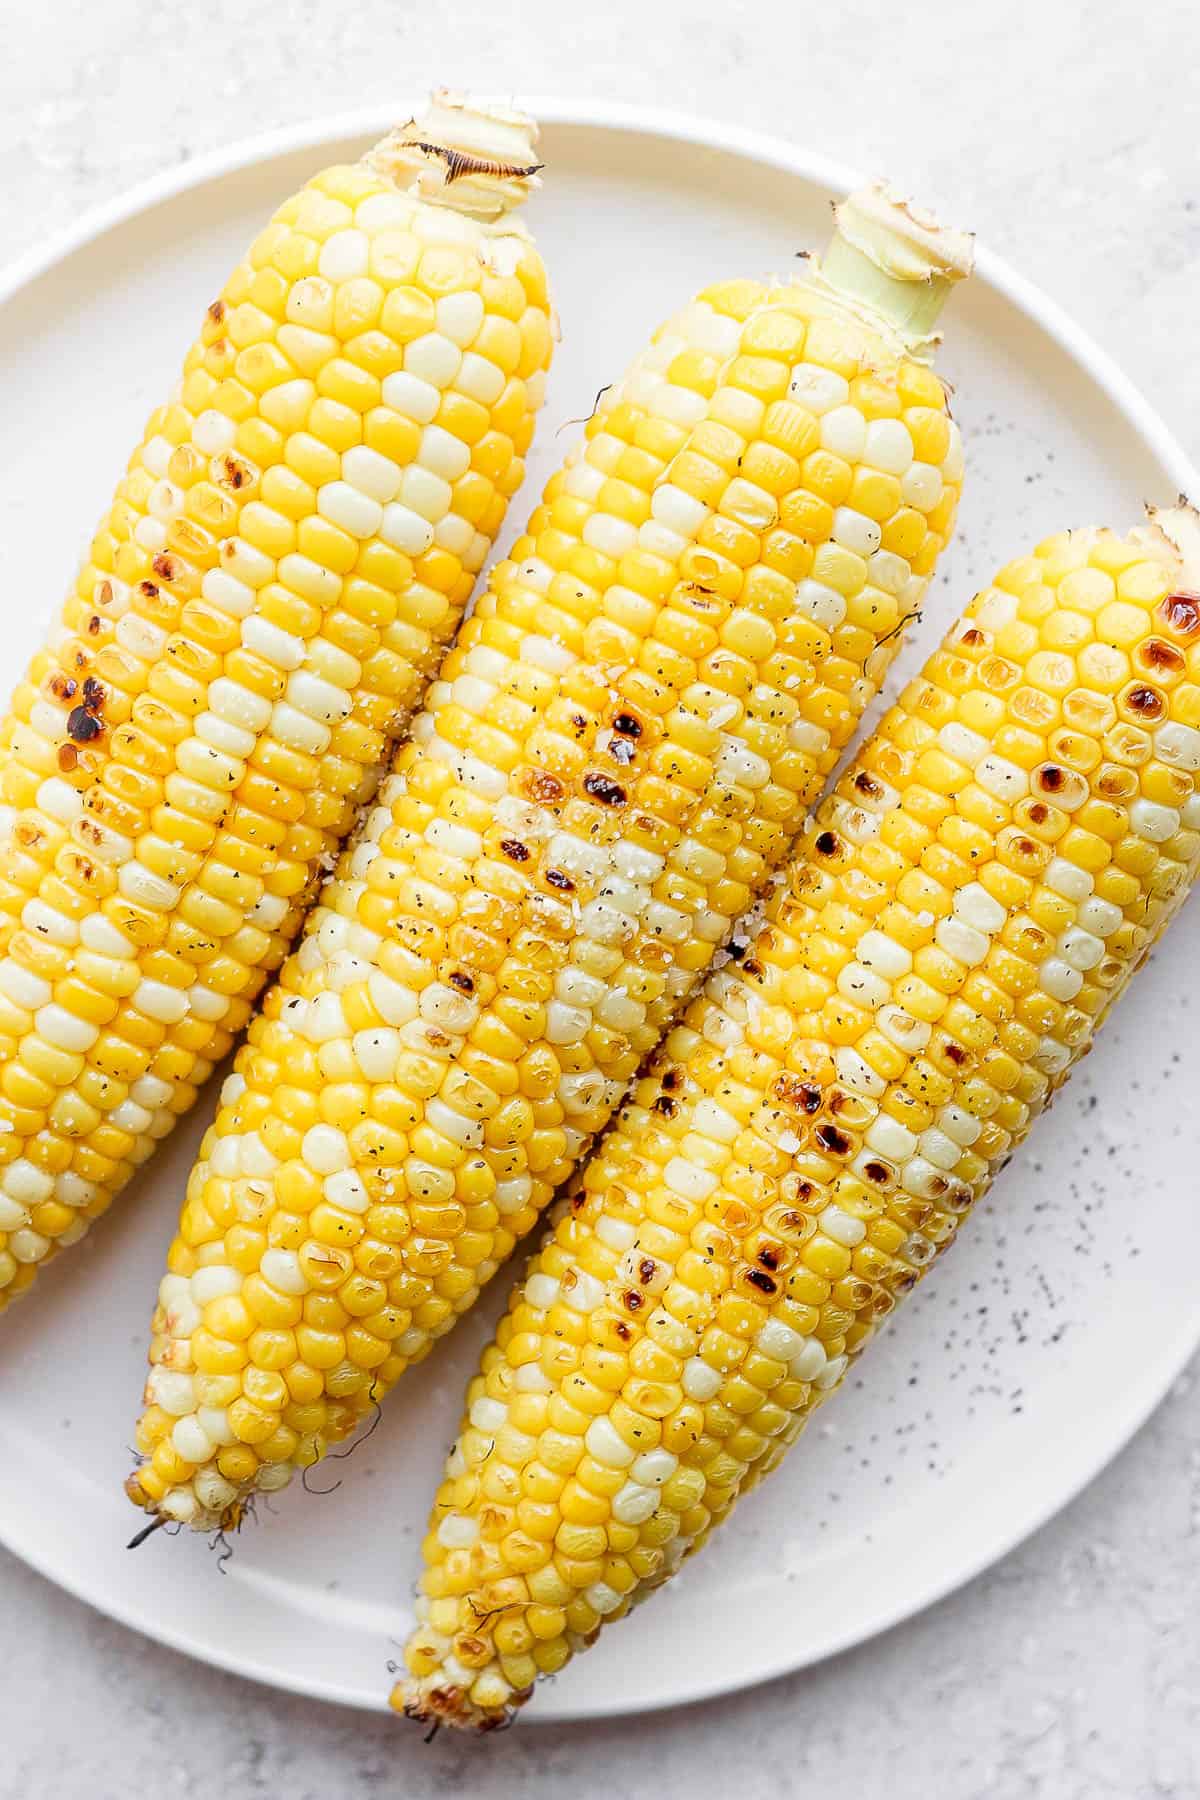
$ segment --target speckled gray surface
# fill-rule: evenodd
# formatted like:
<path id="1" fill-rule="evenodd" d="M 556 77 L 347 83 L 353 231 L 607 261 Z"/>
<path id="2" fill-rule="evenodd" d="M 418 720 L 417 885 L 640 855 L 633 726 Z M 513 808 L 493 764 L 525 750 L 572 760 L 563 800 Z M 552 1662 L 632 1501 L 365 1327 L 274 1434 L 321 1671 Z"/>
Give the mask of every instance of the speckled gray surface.
<path id="1" fill-rule="evenodd" d="M 0 78 L 0 260 L 14 255 L 91 204 L 184 157 L 274 123 L 378 102 L 438 79 L 519 93 L 584 92 L 704 112 L 789 135 L 866 169 L 886 169 L 961 218 L 1054 295 L 1116 355 L 1196 455 L 1200 357 L 1187 367 L 1200 291 L 1200 109 L 1193 72 L 1200 33 L 1187 0 L 1083 5 L 1051 0 L 989 8 L 926 0 L 907 46 L 890 40 L 897 9 L 883 0 L 842 0 L 834 26 L 799 0 L 730 6 L 702 33 L 695 5 L 618 0 L 590 8 L 462 0 L 442 13 L 389 0 L 278 0 L 270 10 L 215 0 L 187 11 L 142 0 L 47 1 L 6 12 Z M 1200 1793 L 1200 1640 L 1193 1600 L 1200 1529 L 1200 1391 L 1186 1379 L 1126 1453 L 1066 1514 L 964 1592 L 878 1641 L 805 1674 L 728 1700 L 620 1725 L 521 1731 L 482 1743 L 421 1742 L 385 1721 L 279 1696 L 195 1665 L 106 1622 L 0 1553 L 5 1676 L 0 1685 L 0 1795 L 6 1800 L 108 1800 L 134 1791 L 160 1800 L 451 1794 L 470 1786 L 482 1796 L 738 1792 L 745 1800 L 831 1791 L 901 1800 L 931 1792 L 948 1800 L 1138 1800 Z"/>

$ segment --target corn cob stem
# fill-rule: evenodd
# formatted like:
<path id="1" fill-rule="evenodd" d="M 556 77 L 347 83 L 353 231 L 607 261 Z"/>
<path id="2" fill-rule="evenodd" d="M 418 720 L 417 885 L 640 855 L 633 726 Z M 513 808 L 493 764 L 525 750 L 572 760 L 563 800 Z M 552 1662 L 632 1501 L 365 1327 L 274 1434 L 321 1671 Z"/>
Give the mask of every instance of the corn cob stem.
<path id="1" fill-rule="evenodd" d="M 429 1525 L 417 1620 L 393 1703 L 416 1717 L 487 1728 L 525 1702 L 538 1675 L 556 1671 L 698 1549 L 741 1494 L 772 1469 L 901 1297 L 922 1277 L 1063 1081 L 1187 892 L 1200 860 L 1200 572 L 1195 515 L 1177 508 L 1127 539 L 1089 530 L 1050 539 L 980 594 L 820 809 L 745 958 L 711 976 L 595 1155 L 572 1205 L 530 1265 L 475 1379 Z"/>
<path id="2" fill-rule="evenodd" d="M 811 281 L 774 292 L 745 281 L 712 288 L 665 331 L 605 403 L 463 631 L 368 821 L 251 1032 L 197 1166 L 160 1295 L 132 1499 L 203 1528 L 230 1519 L 253 1488 L 279 1486 L 341 1438 L 464 1311 L 570 1172 L 716 948 L 778 863 L 882 675 L 952 523 L 962 465 L 941 385 L 854 286 Z"/>
<path id="3" fill-rule="evenodd" d="M 0 730 L 0 797 L 7 822 L 0 866 L 0 1308 L 27 1288 L 46 1259 L 80 1238 L 193 1099 L 293 940 L 322 868 L 328 866 L 451 636 L 522 470 L 551 344 L 544 271 L 528 236 L 508 214 L 533 183 L 532 122 L 441 99 L 358 165 L 325 170 L 280 209 L 208 311 L 171 402 L 154 413 L 47 644 L 34 658 Z M 476 172 L 452 182 L 451 168 L 466 155 Z"/>

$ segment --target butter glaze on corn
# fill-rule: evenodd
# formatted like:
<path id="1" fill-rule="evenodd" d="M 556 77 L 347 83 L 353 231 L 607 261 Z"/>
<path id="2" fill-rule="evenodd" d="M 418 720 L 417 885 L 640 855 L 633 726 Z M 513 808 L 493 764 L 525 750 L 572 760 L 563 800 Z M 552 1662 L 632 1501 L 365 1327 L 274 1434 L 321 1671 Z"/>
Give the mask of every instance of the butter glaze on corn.
<path id="1" fill-rule="evenodd" d="M 922 1277 L 1067 1074 L 1188 890 L 1200 852 L 1200 537 L 1191 514 L 1164 516 L 1185 557 L 1155 528 L 1126 538 L 1089 530 L 1050 539 L 980 594 L 819 811 L 744 960 L 712 974 L 595 1155 L 571 1207 L 530 1265 L 475 1379 L 429 1525 L 417 1621 L 393 1704 L 419 1717 L 492 1727 L 697 1549 L 744 1491 L 772 1468 L 902 1296 Z"/>
<path id="2" fill-rule="evenodd" d="M 567 1176 L 714 951 L 779 861 L 882 675 L 951 526 L 962 465 L 940 382 L 886 322 L 890 304 L 922 347 L 932 311 L 968 253 L 953 239 L 930 261 L 914 319 L 909 287 L 836 238 L 824 275 L 791 289 L 735 281 L 708 290 L 661 333 L 598 413 L 464 628 L 368 820 L 251 1031 L 201 1154 L 159 1296 L 133 1500 L 204 1529 L 233 1516 L 254 1487 L 277 1487 L 357 1425 L 377 1399 L 464 1311 Z M 892 206 L 890 234 L 907 232 L 911 217 Z"/>
<path id="3" fill-rule="evenodd" d="M 532 163 L 533 124 L 444 99 L 357 165 L 325 170 L 280 209 L 209 310 L 171 402 L 154 413 L 45 647 L 34 658 L 0 730 L 0 795 L 5 817 L 0 886 L 0 1307 L 27 1288 L 45 1259 L 80 1238 L 183 1111 L 247 1019 L 257 991 L 283 958 L 314 890 L 451 635 L 522 472 L 551 346 L 544 269 L 526 233 L 504 214 L 529 185 L 529 175 L 445 186 L 446 152 L 520 147 Z"/>

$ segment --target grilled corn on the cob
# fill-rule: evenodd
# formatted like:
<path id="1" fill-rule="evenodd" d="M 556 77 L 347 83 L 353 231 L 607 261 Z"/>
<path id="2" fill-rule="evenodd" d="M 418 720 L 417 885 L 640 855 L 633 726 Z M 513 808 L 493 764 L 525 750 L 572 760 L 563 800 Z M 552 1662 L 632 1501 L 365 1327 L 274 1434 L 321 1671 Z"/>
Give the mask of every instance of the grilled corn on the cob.
<path id="1" fill-rule="evenodd" d="M 847 204 L 823 273 L 781 290 L 738 281 L 710 289 L 662 334 L 600 411 L 463 631 L 372 814 L 250 1034 L 196 1168 L 160 1295 L 132 1499 L 203 1529 L 231 1516 L 254 1487 L 278 1487 L 348 1431 L 472 1301 L 602 1125 L 697 974 L 783 854 L 880 678 L 952 524 L 960 476 L 959 446 L 940 383 L 918 355 L 949 282 L 966 269 L 970 249 L 872 191 Z"/>
<path id="2" fill-rule="evenodd" d="M 475 1379 L 429 1526 L 416 1629 L 393 1702 L 416 1715 L 483 1727 L 496 1724 L 697 1548 L 747 1488 L 773 1467 L 899 1299 L 928 1268 L 1078 1058 L 1187 890 L 1200 858 L 1200 546 L 1195 516 L 1180 510 L 1128 538 L 1085 530 L 1050 539 L 980 594 L 822 807 L 744 960 L 714 973 L 645 1076 L 555 1231 L 531 1263 Z"/>
<path id="3" fill-rule="evenodd" d="M 208 311 L 172 400 L 153 414 L 46 645 L 35 656 L 0 729 L 0 799 L 6 813 L 0 887 L 0 1307 L 26 1289 L 47 1257 L 79 1238 L 192 1101 L 295 935 L 321 866 L 336 850 L 454 629 L 521 472 L 552 341 L 544 271 L 527 233 L 507 215 L 535 179 L 532 122 L 442 99 L 354 166 L 328 168 L 281 208 Z"/>

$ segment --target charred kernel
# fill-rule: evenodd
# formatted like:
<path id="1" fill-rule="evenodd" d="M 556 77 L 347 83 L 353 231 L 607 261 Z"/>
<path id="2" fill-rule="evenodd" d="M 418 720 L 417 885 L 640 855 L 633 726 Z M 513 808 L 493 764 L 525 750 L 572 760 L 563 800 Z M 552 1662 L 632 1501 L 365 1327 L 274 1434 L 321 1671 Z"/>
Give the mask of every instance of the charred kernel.
<path id="1" fill-rule="evenodd" d="M 473 978 L 465 972 L 456 970 L 451 972 L 448 977 L 449 982 L 464 994 L 469 995 L 474 993 L 475 985 Z"/>
<path id="2" fill-rule="evenodd" d="M 652 1108 L 667 1118 L 673 1117 L 677 1109 L 677 1103 L 670 1095 L 660 1094 L 654 1100 Z"/>
<path id="3" fill-rule="evenodd" d="M 867 1162 L 863 1167 L 863 1171 L 869 1180 L 881 1185 L 886 1184 L 891 1178 L 892 1173 L 888 1166 L 881 1162 L 872 1160 Z"/>
<path id="4" fill-rule="evenodd" d="M 615 732 L 627 738 L 637 739 L 642 735 L 643 727 L 641 723 L 633 714 L 626 712 L 618 712 L 613 719 L 612 727 Z"/>
<path id="5" fill-rule="evenodd" d="M 576 884 L 562 871 L 555 869 L 547 869 L 545 878 L 551 885 L 564 892 L 573 892 Z"/>
<path id="6" fill-rule="evenodd" d="M 609 777 L 598 771 L 593 771 L 584 776 L 583 788 L 589 795 L 604 805 L 614 807 L 626 804 L 627 796 L 625 789 Z"/>
<path id="7" fill-rule="evenodd" d="M 824 857 L 831 857 L 837 854 L 841 845 L 836 833 L 827 829 L 822 831 L 817 835 L 814 846 L 817 853 Z"/>
<path id="8" fill-rule="evenodd" d="M 661 1086 L 668 1091 L 672 1091 L 679 1087 L 682 1081 L 682 1073 L 676 1069 L 668 1069 L 661 1076 Z"/>
<path id="9" fill-rule="evenodd" d="M 1170 594 L 1161 603 L 1160 612 L 1169 626 L 1181 635 L 1191 635 L 1200 630 L 1200 595 L 1182 591 Z"/>
<path id="10" fill-rule="evenodd" d="M 774 1278 L 763 1270 L 754 1268 L 748 1268 L 743 1271 L 744 1279 L 762 1293 L 769 1296 L 774 1295 L 778 1290 L 778 1285 Z"/>
<path id="11" fill-rule="evenodd" d="M 861 770 L 855 775 L 853 784 L 856 791 L 869 798 L 878 797 L 882 792 L 879 784 L 867 770 Z"/>
<path id="12" fill-rule="evenodd" d="M 1146 685 L 1141 685 L 1129 689 L 1125 696 L 1126 706 L 1139 717 L 1150 719 L 1160 718 L 1165 710 L 1165 698 L 1159 691 Z"/>
<path id="13" fill-rule="evenodd" d="M 851 1141 L 841 1129 L 831 1123 L 823 1123 L 816 1128 L 815 1139 L 819 1146 L 831 1154 L 842 1156 L 848 1154 L 851 1148 Z"/>
<path id="14" fill-rule="evenodd" d="M 66 773 L 72 772 L 78 765 L 78 753 L 72 743 L 65 743 L 58 748 L 57 755 L 57 760 L 60 770 Z"/>
<path id="15" fill-rule="evenodd" d="M 98 719 L 88 707 L 81 705 L 74 708 L 68 716 L 67 729 L 70 736 L 76 743 L 85 743 L 93 740 L 103 732 L 104 728 L 102 720 Z"/>
<path id="16" fill-rule="evenodd" d="M 561 781 L 547 770 L 536 768 L 530 768 L 524 772 L 520 785 L 525 796 L 536 803 L 546 805 L 553 805 L 562 799 L 566 791 Z"/>
<path id="17" fill-rule="evenodd" d="M 523 863 L 529 860 L 531 853 L 527 846 L 518 840 L 507 838 L 501 841 L 500 848 L 507 857 L 516 862 Z"/>

